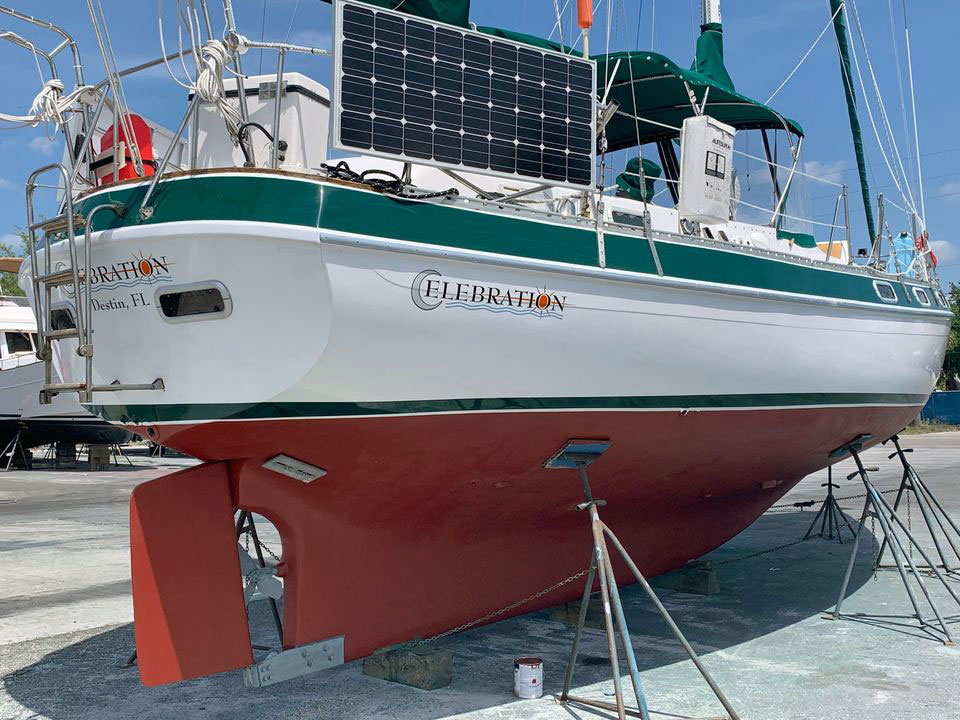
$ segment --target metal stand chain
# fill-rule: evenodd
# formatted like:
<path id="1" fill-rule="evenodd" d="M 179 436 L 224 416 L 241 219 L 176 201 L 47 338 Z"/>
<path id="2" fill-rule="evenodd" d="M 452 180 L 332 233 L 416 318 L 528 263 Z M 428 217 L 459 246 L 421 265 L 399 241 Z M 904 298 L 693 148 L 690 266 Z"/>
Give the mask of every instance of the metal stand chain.
<path id="1" fill-rule="evenodd" d="M 241 510 L 236 525 L 236 534 L 238 542 L 241 535 L 246 534 L 248 538 L 252 538 L 259 568 L 266 567 L 263 551 L 264 547 L 259 538 L 253 518 L 252 512 L 245 510 Z M 279 640 L 282 646 L 283 638 L 283 631 L 282 622 L 277 601 L 272 597 L 268 597 L 274 622 Z M 271 551 L 272 558 L 279 560 Z"/>
<path id="2" fill-rule="evenodd" d="M 593 498 L 586 467 L 597 459 L 609 446 L 608 442 L 572 440 L 545 463 L 545 467 L 574 469 L 578 471 L 586 501 L 577 506 L 577 510 L 588 510 L 593 542 L 593 551 L 582 598 L 578 621 L 565 676 L 561 702 L 584 705 L 617 712 L 618 720 L 626 720 L 627 715 L 649 720 L 650 714 L 639 679 L 639 673 L 607 543 L 608 539 L 649 598 L 664 621 L 679 642 L 732 720 L 740 720 L 737 714 L 636 565 L 615 535 L 599 518 L 598 507 L 605 505 L 606 501 Z M 599 579 L 609 657 L 616 699 L 615 704 L 570 695 L 575 664 L 584 627 L 590 595 L 597 575 Z M 617 641 L 618 635 L 637 703 L 637 710 L 626 707 L 621 679 Z"/>
<path id="3" fill-rule="evenodd" d="M 859 476 L 863 483 L 867 495 L 835 609 L 823 617 L 835 620 L 842 617 L 841 610 L 856 559 L 858 548 L 868 515 L 875 518 L 880 525 L 884 539 L 877 557 L 878 562 L 885 547 L 889 546 L 897 569 L 914 610 L 914 616 L 922 629 L 928 632 L 946 645 L 955 645 L 947 623 L 956 620 L 956 616 L 946 617 L 942 615 L 924 582 L 906 547 L 908 541 L 914 544 L 930 570 L 960 607 L 960 598 L 937 567 L 918 543 L 907 525 L 894 508 L 885 500 L 872 483 L 860 457 L 864 443 L 870 439 L 870 435 L 861 435 L 830 453 L 831 457 L 842 457 L 848 454 L 852 456 L 857 466 L 857 471 L 849 475 L 848 480 Z M 924 618 L 916 595 L 912 587 L 905 563 L 938 621 L 935 625 Z M 905 477 L 908 466 L 895 435 L 892 439 L 899 450 L 889 457 L 899 454 L 905 465 Z M 900 532 L 906 537 L 906 543 L 900 536 Z M 915 471 L 910 475 L 915 479 Z M 921 496 L 917 493 L 918 503 Z"/>

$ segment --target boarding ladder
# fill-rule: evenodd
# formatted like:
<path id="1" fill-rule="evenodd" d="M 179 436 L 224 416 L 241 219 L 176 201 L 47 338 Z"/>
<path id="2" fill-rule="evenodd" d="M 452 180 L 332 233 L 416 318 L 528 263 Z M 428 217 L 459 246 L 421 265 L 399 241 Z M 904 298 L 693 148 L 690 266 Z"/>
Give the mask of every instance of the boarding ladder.
<path id="1" fill-rule="evenodd" d="M 102 211 L 109 210 L 122 218 L 126 209 L 123 204 L 109 202 L 94 206 L 85 216 L 76 212 L 71 191 L 71 174 L 61 163 L 51 163 L 30 174 L 26 185 L 27 225 L 31 263 L 30 268 L 38 335 L 37 357 L 44 362 L 44 382 L 40 394 L 40 403 L 49 404 L 58 393 L 77 392 L 81 403 L 91 403 L 94 391 L 164 390 L 162 377 L 150 383 L 125 384 L 117 380 L 107 385 L 93 385 L 93 343 L 91 277 L 91 245 L 89 235 L 94 217 Z M 58 171 L 63 182 L 64 194 L 61 214 L 51 219 L 36 221 L 33 205 L 33 197 L 38 177 L 50 171 Z M 60 340 L 77 339 L 77 354 L 85 359 L 83 382 L 66 383 L 55 379 L 53 369 L 53 344 Z M 54 326 L 52 313 L 53 291 L 59 287 L 65 288 L 64 294 L 70 297 L 72 288 L 74 319 L 72 326 Z M 54 269 L 48 243 L 51 236 L 62 234 L 69 246 L 69 267 L 59 263 Z M 44 248 L 42 271 L 38 262 L 37 242 L 39 230 L 48 241 Z M 82 267 L 78 264 L 77 227 L 82 229 L 84 254 Z"/>

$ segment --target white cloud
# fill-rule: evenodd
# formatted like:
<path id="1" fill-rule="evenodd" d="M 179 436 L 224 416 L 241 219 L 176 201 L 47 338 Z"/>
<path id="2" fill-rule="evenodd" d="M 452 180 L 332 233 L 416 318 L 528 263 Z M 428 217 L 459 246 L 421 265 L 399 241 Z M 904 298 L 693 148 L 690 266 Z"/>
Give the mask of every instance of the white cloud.
<path id="1" fill-rule="evenodd" d="M 58 144 L 56 140 L 52 141 L 43 135 L 37 135 L 29 142 L 28 147 L 41 156 L 48 157 L 52 157 L 56 152 Z"/>
<path id="2" fill-rule="evenodd" d="M 936 240 L 929 243 L 939 263 L 950 262 L 957 258 L 957 250 L 951 242 L 944 240 Z"/>
<path id="3" fill-rule="evenodd" d="M 16 187 L 13 182 L 5 178 L 0 178 L 0 190 L 6 190 L 15 191 Z"/>
<path id="4" fill-rule="evenodd" d="M 842 179 L 844 173 L 851 168 L 851 164 L 848 160 L 828 161 L 809 160 L 811 161 L 805 161 L 803 171 L 817 178 L 836 182 Z"/>
<path id="5" fill-rule="evenodd" d="M 950 181 L 943 184 L 938 190 L 934 197 L 939 197 L 947 204 L 960 204 L 960 181 Z"/>

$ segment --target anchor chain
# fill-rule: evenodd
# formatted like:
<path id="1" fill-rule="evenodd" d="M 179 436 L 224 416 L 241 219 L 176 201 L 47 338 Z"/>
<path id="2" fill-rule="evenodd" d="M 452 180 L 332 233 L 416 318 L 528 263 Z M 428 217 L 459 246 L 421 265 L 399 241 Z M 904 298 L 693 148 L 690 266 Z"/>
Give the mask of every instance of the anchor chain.
<path id="1" fill-rule="evenodd" d="M 272 559 L 279 563 L 281 560 L 262 539 L 259 539 L 259 545 Z M 244 549 L 249 555 L 250 549 L 250 542 L 251 532 L 248 526 L 241 531 L 244 536 Z"/>

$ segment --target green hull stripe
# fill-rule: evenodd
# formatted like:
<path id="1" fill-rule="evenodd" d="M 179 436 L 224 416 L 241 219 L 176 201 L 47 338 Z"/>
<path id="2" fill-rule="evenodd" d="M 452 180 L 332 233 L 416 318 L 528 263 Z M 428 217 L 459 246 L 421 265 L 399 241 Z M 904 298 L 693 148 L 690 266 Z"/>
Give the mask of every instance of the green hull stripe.
<path id="1" fill-rule="evenodd" d="M 838 393 L 780 393 L 764 394 L 610 397 L 498 398 L 372 402 L 328 402 L 227 403 L 150 405 L 95 405 L 90 409 L 105 419 L 116 422 L 153 423 L 158 422 L 303 418 L 308 417 L 346 417 L 364 415 L 421 414 L 477 412 L 597 410 L 660 410 L 682 408 L 701 409 L 771 408 L 778 407 L 887 405 L 924 405 L 928 395 L 906 394 Z"/>
<path id="2" fill-rule="evenodd" d="M 405 200 L 333 184 L 264 176 L 201 175 L 158 184 L 153 217 L 142 222 L 137 211 L 129 210 L 122 219 L 103 212 L 96 217 L 95 229 L 192 220 L 224 220 L 270 222 L 353 233 L 390 239 L 595 267 L 599 264 L 595 231 L 520 218 L 505 210 L 500 214 L 467 210 L 458 207 Z M 703 245 L 656 241 L 656 247 L 666 277 L 865 302 L 886 307 L 877 294 L 870 276 L 718 249 Z M 621 235 L 605 232 L 607 268 L 656 275 L 656 268 L 648 243 L 641 238 Z M 145 188 L 122 188 L 86 199 L 81 206 L 82 213 L 109 199 L 137 208 Z M 892 283 L 900 306 L 911 306 L 915 302 L 902 284 Z"/>

